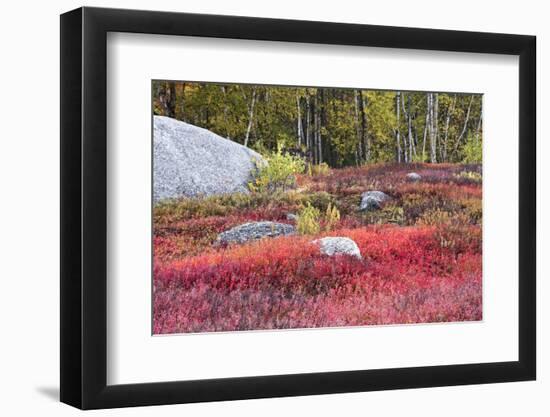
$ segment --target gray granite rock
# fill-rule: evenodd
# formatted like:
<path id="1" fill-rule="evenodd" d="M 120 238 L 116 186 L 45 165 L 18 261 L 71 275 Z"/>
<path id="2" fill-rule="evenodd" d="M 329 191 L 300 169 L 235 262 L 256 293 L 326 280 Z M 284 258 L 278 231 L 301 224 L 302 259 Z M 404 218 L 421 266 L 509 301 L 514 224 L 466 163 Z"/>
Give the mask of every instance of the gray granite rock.
<path id="1" fill-rule="evenodd" d="M 388 195 L 380 191 L 368 191 L 363 193 L 361 197 L 361 201 L 360 205 L 359 210 L 363 211 L 367 211 L 376 210 L 381 208 L 381 204 L 391 199 Z"/>
<path id="2" fill-rule="evenodd" d="M 154 116 L 153 137 L 153 198 L 154 202 L 171 198 L 205 196 L 238 192 L 245 193 L 249 192 L 248 183 L 251 179 L 256 166 L 256 162 L 265 163 L 261 155 L 246 147 L 217 135 L 205 129 L 170 118 L 161 116 Z"/>
<path id="3" fill-rule="evenodd" d="M 356 243 L 352 239 L 345 237 L 326 237 L 314 241 L 313 243 L 319 244 L 321 253 L 329 256 L 340 255 L 348 255 L 356 257 L 362 259 L 360 251 Z"/>
<path id="4" fill-rule="evenodd" d="M 407 180 L 417 182 L 415 181 L 420 181 L 422 177 L 418 174 L 413 172 L 412 173 L 408 173 L 406 176 Z"/>
<path id="5" fill-rule="evenodd" d="M 244 243 L 252 240 L 256 240 L 267 237 L 274 237 L 295 234 L 295 227 L 287 224 L 268 221 L 262 221 L 260 222 L 252 222 L 243 224 L 232 228 L 219 234 L 215 243 L 219 245 L 235 243 Z"/>
<path id="6" fill-rule="evenodd" d="M 298 216 L 296 214 L 292 213 L 288 213 L 287 212 L 286 217 L 287 220 L 296 222 L 298 220 Z"/>

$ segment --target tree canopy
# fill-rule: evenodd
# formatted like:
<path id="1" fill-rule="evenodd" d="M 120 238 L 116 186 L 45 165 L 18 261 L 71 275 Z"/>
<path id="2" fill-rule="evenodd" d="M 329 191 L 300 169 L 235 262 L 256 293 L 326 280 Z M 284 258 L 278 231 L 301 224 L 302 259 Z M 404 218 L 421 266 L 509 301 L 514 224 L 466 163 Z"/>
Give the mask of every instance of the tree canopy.
<path id="1" fill-rule="evenodd" d="M 289 152 L 302 156 L 313 164 L 325 163 L 333 167 L 339 167 L 381 162 L 465 162 L 470 163 L 481 162 L 482 136 L 482 96 L 478 94 L 365 90 L 340 88 L 288 87 L 279 86 L 159 81 L 152 81 L 153 114 L 171 117 L 204 128 L 263 153 L 274 152 L 282 148 Z"/>

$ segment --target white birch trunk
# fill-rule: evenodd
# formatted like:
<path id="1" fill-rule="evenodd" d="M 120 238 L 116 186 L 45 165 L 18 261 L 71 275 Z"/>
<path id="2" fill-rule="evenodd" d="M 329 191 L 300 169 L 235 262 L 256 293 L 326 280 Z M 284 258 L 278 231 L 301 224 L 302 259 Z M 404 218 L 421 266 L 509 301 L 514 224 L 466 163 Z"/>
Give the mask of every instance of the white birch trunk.
<path id="1" fill-rule="evenodd" d="M 408 125 L 408 130 L 409 152 L 409 159 L 408 157 L 409 162 L 412 162 L 413 158 L 413 153 L 414 141 L 412 131 L 412 127 L 411 106 L 411 97 L 409 93 L 408 100 L 408 109 L 407 113 Z"/>
<path id="2" fill-rule="evenodd" d="M 248 146 L 248 143 L 251 130 L 253 123 L 254 108 L 256 99 L 256 88 L 254 88 L 252 92 L 251 105 L 250 103 L 249 110 L 248 119 L 249 119 L 245 137 L 244 146 Z"/>
<path id="3" fill-rule="evenodd" d="M 313 155 L 311 155 L 311 149 L 310 130 L 311 132 L 310 125 L 311 122 L 309 97 L 306 93 L 306 129 L 305 136 L 307 153 L 311 160 L 313 157 Z"/>
<path id="4" fill-rule="evenodd" d="M 480 110 L 480 114 L 475 136 L 476 144 L 479 142 L 480 134 L 482 126 L 482 112 L 483 110 L 481 105 Z"/>
<path id="5" fill-rule="evenodd" d="M 426 115 L 424 131 L 423 137 L 422 152 L 422 162 L 426 161 L 425 160 L 425 155 L 426 145 L 428 130 L 430 122 L 430 95 L 428 92 L 426 95 Z"/>
<path id="6" fill-rule="evenodd" d="M 322 145 L 321 124 L 321 112 L 317 111 L 317 134 L 318 154 L 318 162 L 320 165 L 323 161 L 322 152 Z"/>
<path id="7" fill-rule="evenodd" d="M 458 148 L 467 130 L 471 109 L 472 104 L 474 99 L 474 97 L 472 94 L 470 101 L 467 111 L 462 131 L 458 138 L 454 149 L 453 154 L 457 154 Z"/>
<path id="8" fill-rule="evenodd" d="M 409 162 L 408 159 L 408 139 L 407 135 L 403 135 L 403 147 L 402 151 L 403 155 L 403 160 L 405 163 Z M 401 105 L 403 114 L 403 117 L 406 121 L 408 118 L 408 114 L 405 107 L 406 95 L 406 93 L 402 93 L 401 101 Z"/>
<path id="9" fill-rule="evenodd" d="M 400 119 L 400 92 L 396 92 L 396 116 L 397 120 L 396 133 L 397 157 L 397 162 L 400 163 L 401 161 L 401 154 L 400 133 L 399 129 Z"/>
<path id="10" fill-rule="evenodd" d="M 297 92 L 296 96 L 297 114 L 297 140 L 298 148 L 300 148 L 302 144 L 303 140 L 303 131 L 301 115 L 300 100 L 299 94 Z"/>
<path id="11" fill-rule="evenodd" d="M 431 155 L 430 159 L 431 163 L 437 163 L 437 150 L 438 128 L 438 95 L 439 94 L 435 93 L 435 101 L 434 98 L 434 93 L 431 93 L 432 99 L 432 104 L 431 109 L 432 113 L 431 117 L 432 121 L 431 132 Z"/>
<path id="12" fill-rule="evenodd" d="M 448 111 L 447 109 L 447 114 L 444 133 L 443 155 L 443 162 L 447 162 L 448 150 L 448 134 L 451 116 L 453 111 L 456 104 L 457 97 L 455 93 L 453 100 L 449 106 Z"/>

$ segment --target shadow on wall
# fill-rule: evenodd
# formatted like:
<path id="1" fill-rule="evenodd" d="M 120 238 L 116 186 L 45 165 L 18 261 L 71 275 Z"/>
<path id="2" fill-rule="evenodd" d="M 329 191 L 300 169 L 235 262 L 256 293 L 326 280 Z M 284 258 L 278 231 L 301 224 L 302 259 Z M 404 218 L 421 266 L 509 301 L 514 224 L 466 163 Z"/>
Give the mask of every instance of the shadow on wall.
<path id="1" fill-rule="evenodd" d="M 58 402 L 60 397 L 60 391 L 59 387 L 55 386 L 48 386 L 46 387 L 36 387 L 36 391 L 51 400 Z"/>

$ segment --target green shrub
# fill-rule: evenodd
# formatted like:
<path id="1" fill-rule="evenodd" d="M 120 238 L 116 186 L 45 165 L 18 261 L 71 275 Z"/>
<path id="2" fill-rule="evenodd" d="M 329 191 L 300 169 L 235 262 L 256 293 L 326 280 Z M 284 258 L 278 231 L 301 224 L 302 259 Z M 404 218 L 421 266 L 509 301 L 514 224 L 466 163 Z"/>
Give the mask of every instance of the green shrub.
<path id="1" fill-rule="evenodd" d="M 320 192 L 315 192 L 305 196 L 305 203 L 311 203 L 311 205 L 317 208 L 321 211 L 324 212 L 330 204 L 334 204 L 334 197 L 327 192 L 323 191 L 318 191 Z"/>
<path id="2" fill-rule="evenodd" d="M 405 221 L 404 211 L 402 207 L 392 204 L 386 204 L 381 210 L 373 211 L 366 212 L 362 214 L 363 220 L 368 224 L 394 224 L 403 225 Z"/>
<path id="3" fill-rule="evenodd" d="M 418 218 L 417 223 L 419 225 L 427 225 L 429 226 L 443 224 L 449 224 L 452 218 L 452 214 L 447 211 L 442 210 L 438 208 L 427 210 Z"/>
<path id="4" fill-rule="evenodd" d="M 317 234 L 320 230 L 320 222 L 319 224 L 320 213 L 319 209 L 315 208 L 308 202 L 306 206 L 302 207 L 302 208 L 298 214 L 296 225 L 298 233 L 302 235 Z"/>
<path id="5" fill-rule="evenodd" d="M 332 230 L 336 224 L 340 221 L 340 211 L 337 209 L 338 208 L 330 203 L 329 204 L 325 213 L 325 230 L 328 231 Z"/>
<path id="6" fill-rule="evenodd" d="M 330 168 L 328 164 L 324 162 L 321 163 L 317 165 L 312 164 L 308 164 L 308 174 L 311 176 L 321 175 L 325 175 L 329 173 L 330 172 Z"/>
<path id="7" fill-rule="evenodd" d="M 305 167 L 304 161 L 299 157 L 283 152 L 283 148 L 279 146 L 277 151 L 266 157 L 266 163 L 257 161 L 256 166 L 257 170 L 254 180 L 249 183 L 250 190 L 254 192 L 270 192 L 279 190 L 284 191 L 294 186 L 296 179 L 295 175 L 303 172 Z"/>
<path id="8" fill-rule="evenodd" d="M 244 210 L 254 210 L 260 208 L 267 211 L 280 209 L 295 212 L 308 203 L 319 209 L 321 213 L 325 212 L 329 204 L 334 204 L 334 198 L 326 192 L 307 193 L 294 190 L 289 190 L 285 192 L 279 191 L 260 193 L 236 193 L 221 195 L 167 200 L 157 203 L 154 207 L 154 221 L 156 225 L 163 225 L 172 222 L 183 221 L 193 218 L 201 218 L 212 216 L 227 216 L 240 213 Z"/>
<path id="9" fill-rule="evenodd" d="M 463 208 L 465 216 L 468 216 L 469 222 L 473 224 L 482 224 L 482 201 L 479 199 L 464 199 L 459 202 Z"/>
<path id="10" fill-rule="evenodd" d="M 463 158 L 462 163 L 482 163 L 482 141 L 474 134 L 469 134 L 466 142 L 462 150 L 463 154 Z"/>
<path id="11" fill-rule="evenodd" d="M 211 196 L 209 197 L 189 198 L 169 200 L 161 202 L 154 207 L 154 223 L 157 225 L 196 217 L 223 216 L 230 214 L 232 208 L 229 204 L 224 204 L 223 197 L 217 196 Z M 233 198 L 241 198 L 236 193 Z"/>
<path id="12" fill-rule="evenodd" d="M 426 211 L 419 219 L 418 217 L 416 224 L 421 225 L 435 226 L 444 225 L 455 225 L 460 226 L 472 223 L 475 223 L 481 219 L 481 209 L 479 206 L 479 213 L 475 204 L 469 209 L 464 209 L 460 211 L 449 212 L 438 208 Z"/>
<path id="13" fill-rule="evenodd" d="M 463 171 L 458 174 L 455 174 L 455 177 L 459 179 L 464 179 L 469 180 L 473 182 L 479 183 L 482 182 L 482 175 L 479 173 L 472 171 Z"/>
<path id="14" fill-rule="evenodd" d="M 443 224 L 438 226 L 434 233 L 434 237 L 441 248 L 449 251 L 454 254 L 455 257 L 462 253 L 470 251 L 480 253 L 482 249 L 481 228 L 473 228 L 466 226 L 458 221 L 456 221 L 449 224 Z"/>
<path id="15" fill-rule="evenodd" d="M 402 207 L 397 206 L 389 204 L 389 205 L 384 206 L 381 212 L 385 218 L 387 223 L 392 223 L 401 225 L 404 221 L 404 211 Z"/>

